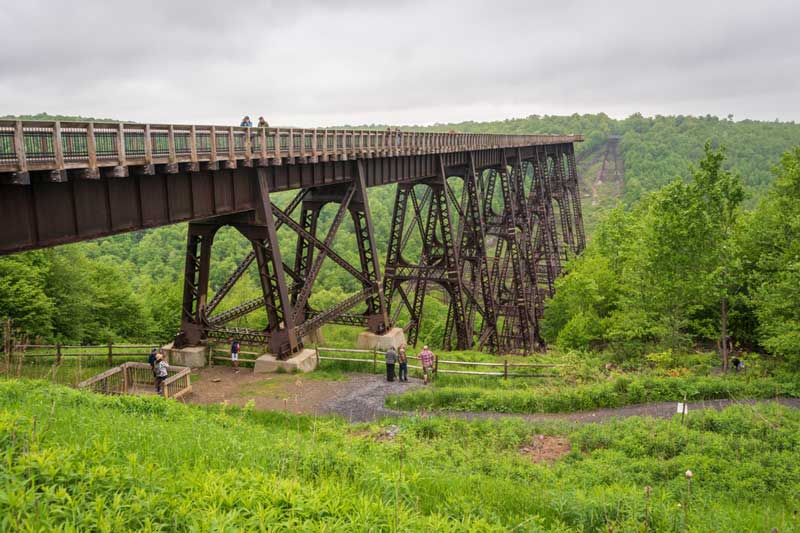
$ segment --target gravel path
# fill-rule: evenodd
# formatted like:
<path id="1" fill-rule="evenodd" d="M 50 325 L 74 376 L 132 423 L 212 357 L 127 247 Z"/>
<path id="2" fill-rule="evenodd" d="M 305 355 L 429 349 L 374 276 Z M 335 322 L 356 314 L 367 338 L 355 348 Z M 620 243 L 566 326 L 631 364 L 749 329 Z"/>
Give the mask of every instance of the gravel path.
<path id="1" fill-rule="evenodd" d="M 321 410 L 321 412 L 340 415 L 350 422 L 359 422 L 370 421 L 392 416 L 403 416 L 411 413 L 389 409 L 384 406 L 386 396 L 418 388 L 424 386 L 422 380 L 410 377 L 408 382 L 387 382 L 384 377 L 378 375 L 362 374 L 351 374 L 347 384 L 347 390 L 343 391 L 330 400 Z"/>
<path id="2" fill-rule="evenodd" d="M 388 382 L 381 375 L 353 374 L 347 384 L 347 388 L 325 403 L 320 412 L 340 415 L 350 422 L 362 422 L 397 416 L 408 416 L 418 413 L 385 408 L 384 402 L 387 395 L 399 393 L 424 386 L 420 379 L 410 379 L 408 383 Z M 647 416 L 657 418 L 671 418 L 676 412 L 676 402 L 657 402 L 621 407 L 569 413 L 514 414 L 490 412 L 425 411 L 424 415 L 447 416 L 469 420 L 515 418 L 533 422 L 548 420 L 563 420 L 575 422 L 598 422 L 612 418 L 625 418 L 633 416 Z M 775 400 L 710 400 L 688 403 L 689 412 L 700 409 L 713 409 L 720 410 L 731 405 L 738 404 L 752 405 L 774 401 L 793 408 L 800 408 L 800 398 L 783 398 Z"/>

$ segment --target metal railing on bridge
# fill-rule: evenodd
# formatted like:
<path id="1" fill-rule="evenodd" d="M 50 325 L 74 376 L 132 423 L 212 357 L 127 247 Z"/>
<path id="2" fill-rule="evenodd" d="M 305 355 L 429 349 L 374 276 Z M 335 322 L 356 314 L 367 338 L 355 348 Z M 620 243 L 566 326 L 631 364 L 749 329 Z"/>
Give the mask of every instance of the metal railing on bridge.
<path id="1" fill-rule="evenodd" d="M 93 122 L 0 120 L 0 172 L 22 172 L 48 170 L 93 169 L 104 167 L 191 163 L 207 163 L 234 168 L 239 161 L 244 165 L 279 165 L 284 163 L 330 161 L 440 153 L 529 146 L 580 141 L 583 137 L 575 135 L 520 135 L 422 132 L 366 129 L 312 129 L 148 124 Z"/>

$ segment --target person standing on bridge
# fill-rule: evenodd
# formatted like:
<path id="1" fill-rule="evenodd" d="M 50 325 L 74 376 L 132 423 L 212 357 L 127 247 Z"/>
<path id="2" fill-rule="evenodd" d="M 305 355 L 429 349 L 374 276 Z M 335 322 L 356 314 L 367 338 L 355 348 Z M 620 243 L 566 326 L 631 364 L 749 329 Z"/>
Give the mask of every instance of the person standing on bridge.
<path id="1" fill-rule="evenodd" d="M 424 384 L 427 385 L 429 381 L 432 381 L 432 373 L 434 368 L 435 362 L 435 356 L 432 351 L 430 351 L 428 346 L 425 345 L 419 355 L 420 360 L 422 367 L 423 372 Z"/>
<path id="2" fill-rule="evenodd" d="M 155 372 L 156 376 L 156 394 L 163 394 L 163 384 L 166 379 L 168 375 L 168 371 L 169 365 L 164 359 L 163 353 L 159 352 L 156 356 Z"/>
<path id="3" fill-rule="evenodd" d="M 397 359 L 397 353 L 394 346 L 390 346 L 385 355 L 387 379 L 388 382 L 393 382 L 395 378 L 395 366 Z"/>
<path id="4" fill-rule="evenodd" d="M 240 124 L 241 127 L 252 127 L 252 123 L 249 116 L 245 116 L 242 120 Z"/>
<path id="5" fill-rule="evenodd" d="M 398 349 L 399 376 L 399 381 L 404 382 L 408 382 L 408 376 L 407 357 L 405 344 L 401 344 L 401 345 Z"/>
<path id="6" fill-rule="evenodd" d="M 261 128 L 269 128 L 269 124 L 268 123 L 264 118 L 262 115 L 258 120 L 258 127 Z"/>

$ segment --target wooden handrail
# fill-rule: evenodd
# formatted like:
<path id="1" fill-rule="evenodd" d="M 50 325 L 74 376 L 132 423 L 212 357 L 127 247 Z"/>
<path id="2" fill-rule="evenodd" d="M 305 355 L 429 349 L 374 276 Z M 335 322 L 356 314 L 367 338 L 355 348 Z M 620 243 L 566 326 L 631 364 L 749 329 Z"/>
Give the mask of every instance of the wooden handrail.
<path id="1" fill-rule="evenodd" d="M 12 142 L 0 144 L 7 150 L 0 153 L 0 172 L 21 172 L 47 170 L 88 169 L 91 173 L 102 167 L 208 162 L 213 163 L 222 157 L 230 168 L 235 168 L 238 161 L 260 160 L 259 164 L 281 164 L 284 157 L 291 165 L 298 156 L 304 162 L 322 152 L 323 157 L 339 160 L 378 157 L 395 157 L 411 154 L 448 153 L 457 150 L 476 150 L 500 148 L 515 148 L 539 145 L 581 142 L 584 138 L 579 135 L 525 135 L 401 132 L 398 143 L 397 130 L 373 129 L 351 130 L 339 129 L 265 128 L 168 124 L 138 124 L 134 123 L 0 120 L 0 137 L 8 137 Z M 201 152 L 197 148 L 199 135 L 209 136 L 209 146 Z M 178 152 L 176 145 L 178 133 L 188 143 Z M 275 139 L 274 151 L 267 150 L 267 138 Z M 259 151 L 253 150 L 252 143 L 256 135 L 260 141 Z M 226 146 L 218 146 L 220 137 L 225 139 Z M 65 151 L 65 140 L 68 136 L 70 149 Z M 328 147 L 327 140 L 332 135 L 332 148 Z M 318 138 L 323 138 L 323 147 L 318 146 Z M 287 146 L 280 146 L 283 138 Z M 128 146 L 141 148 L 128 150 Z"/>

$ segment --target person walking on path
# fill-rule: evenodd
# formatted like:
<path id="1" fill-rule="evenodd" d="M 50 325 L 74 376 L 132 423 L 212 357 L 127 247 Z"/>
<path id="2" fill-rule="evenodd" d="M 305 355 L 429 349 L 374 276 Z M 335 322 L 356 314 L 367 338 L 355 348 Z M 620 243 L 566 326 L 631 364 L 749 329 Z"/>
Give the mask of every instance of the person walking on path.
<path id="1" fill-rule="evenodd" d="M 163 354 L 159 352 L 156 356 L 155 372 L 156 376 L 156 393 L 160 395 L 163 393 L 163 383 L 166 379 L 168 375 L 168 371 L 169 365 L 164 359 Z"/>
<path id="2" fill-rule="evenodd" d="M 428 346 L 425 345 L 419 355 L 423 371 L 424 384 L 427 385 L 429 381 L 432 381 L 432 374 L 435 362 L 435 355 L 430 351 Z"/>
<path id="3" fill-rule="evenodd" d="M 398 352 L 399 374 L 399 381 L 404 382 L 408 382 L 408 376 L 407 359 L 406 348 L 404 344 L 399 347 Z"/>
<path id="4" fill-rule="evenodd" d="M 238 358 L 240 350 L 240 346 L 239 341 L 235 339 L 231 339 L 231 358 L 235 373 L 239 372 L 239 368 Z"/>
<path id="5" fill-rule="evenodd" d="M 158 351 L 157 348 L 153 348 L 150 353 L 148 359 L 148 363 L 149 363 L 154 380 L 153 384 L 156 385 L 156 378 L 155 380 L 156 374 L 155 369 L 156 359 Z"/>
<path id="6" fill-rule="evenodd" d="M 385 356 L 387 379 L 388 382 L 393 382 L 395 378 L 395 366 L 397 359 L 397 353 L 394 347 L 391 345 L 385 354 Z"/>

